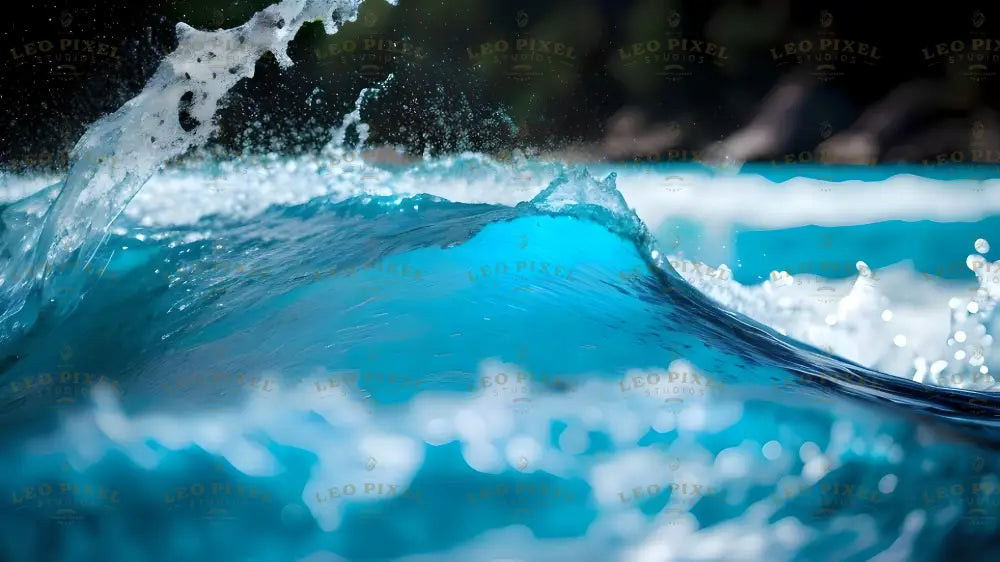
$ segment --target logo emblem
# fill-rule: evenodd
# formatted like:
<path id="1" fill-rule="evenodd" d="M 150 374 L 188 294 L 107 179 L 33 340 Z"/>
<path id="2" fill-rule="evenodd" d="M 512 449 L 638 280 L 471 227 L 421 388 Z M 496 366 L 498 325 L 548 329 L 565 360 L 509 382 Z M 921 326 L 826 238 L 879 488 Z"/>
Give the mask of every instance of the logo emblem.
<path id="1" fill-rule="evenodd" d="M 984 415 L 989 411 L 985 408 L 988 401 L 978 398 L 974 398 L 969 401 L 971 407 L 970 412 L 977 415 Z"/>
<path id="2" fill-rule="evenodd" d="M 529 22 L 529 17 L 527 13 L 523 10 L 518 10 L 516 14 L 516 18 L 515 20 L 519 28 L 523 28 L 527 26 Z"/>
<path id="3" fill-rule="evenodd" d="M 976 29 L 980 28 L 984 24 L 985 20 L 985 16 L 980 10 L 976 10 L 972 13 L 971 20 L 972 24 Z"/>
<path id="4" fill-rule="evenodd" d="M 678 425 L 678 418 L 680 411 L 684 408 L 683 399 L 677 398 L 667 398 L 663 400 L 667 406 L 668 410 L 673 414 L 674 418 L 674 423 L 675 429 Z"/>
<path id="5" fill-rule="evenodd" d="M 825 139 L 829 138 L 832 134 L 833 130 L 832 125 L 828 121 L 824 121 L 820 123 L 819 133 L 821 138 Z"/>
<path id="6" fill-rule="evenodd" d="M 684 190 L 684 177 L 677 175 L 669 175 L 664 178 L 665 190 L 675 193 Z"/>
<path id="7" fill-rule="evenodd" d="M 681 523 L 683 517 L 686 515 L 687 511 L 682 509 L 676 508 L 665 508 L 662 512 L 667 520 L 667 525 L 677 525 Z"/>
<path id="8" fill-rule="evenodd" d="M 984 124 L 980 121 L 975 121 L 972 125 L 972 129 L 971 134 L 974 139 L 979 140 L 983 137 L 985 130 Z"/>
<path id="9" fill-rule="evenodd" d="M 832 13 L 827 10 L 821 10 L 819 22 L 821 26 L 825 29 L 830 27 L 833 23 L 834 19 Z"/>

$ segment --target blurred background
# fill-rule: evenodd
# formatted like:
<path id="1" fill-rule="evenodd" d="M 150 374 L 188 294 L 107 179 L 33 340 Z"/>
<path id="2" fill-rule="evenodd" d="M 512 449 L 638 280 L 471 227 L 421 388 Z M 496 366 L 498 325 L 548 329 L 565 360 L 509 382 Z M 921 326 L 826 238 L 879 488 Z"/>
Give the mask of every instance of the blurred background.
<path id="1" fill-rule="evenodd" d="M 369 145 L 400 146 L 413 155 L 473 150 L 504 156 L 514 149 L 576 161 L 754 161 L 775 164 L 858 164 L 907 162 L 933 166 L 964 164 L 995 167 L 1000 161 L 1000 125 L 995 107 L 1000 61 L 1000 8 L 994 3 L 793 2 L 789 0 L 679 1 L 546 0 L 522 3 L 472 0 L 400 0 L 396 8 L 380 0 L 366 0 L 356 21 L 329 37 L 318 23 L 306 25 L 288 50 L 296 65 L 283 71 L 270 55 L 259 61 L 254 78 L 235 87 L 218 116 L 219 132 L 210 149 L 223 154 L 272 151 L 287 154 L 317 150 L 365 88 L 390 80 L 362 114 L 373 130 Z M 65 168 L 68 151 L 88 124 L 136 95 L 164 55 L 176 47 L 174 26 L 181 21 L 200 29 L 235 27 L 271 2 L 266 0 L 88 1 L 55 0 L 6 6 L 0 88 L 0 169 L 16 172 Z"/>

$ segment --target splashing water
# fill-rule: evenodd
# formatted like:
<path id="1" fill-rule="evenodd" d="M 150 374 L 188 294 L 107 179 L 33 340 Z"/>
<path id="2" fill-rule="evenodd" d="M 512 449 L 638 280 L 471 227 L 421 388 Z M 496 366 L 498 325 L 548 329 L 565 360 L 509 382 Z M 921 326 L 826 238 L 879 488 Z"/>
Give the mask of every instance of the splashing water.
<path id="1" fill-rule="evenodd" d="M 839 281 L 840 290 L 830 286 L 836 282 L 808 274 L 792 275 L 785 271 L 772 271 L 768 280 L 757 286 L 744 286 L 732 281 L 731 270 L 723 263 L 717 269 L 702 263 L 703 271 L 676 257 L 670 261 L 686 280 L 726 307 L 744 314 L 796 339 L 870 367 L 915 380 L 953 388 L 996 389 L 996 381 L 989 374 L 987 359 L 997 354 L 992 346 L 997 296 L 994 292 L 997 283 L 987 272 L 1000 270 L 1000 262 L 989 263 L 980 255 L 969 255 L 967 267 L 976 275 L 978 287 L 970 289 L 974 296 L 944 298 L 939 290 L 915 310 L 911 307 L 906 313 L 914 323 L 931 314 L 926 322 L 935 324 L 929 334 L 917 330 L 920 346 L 907 345 L 907 336 L 893 329 L 900 324 L 890 295 L 878 290 L 890 272 L 875 273 L 863 261 L 856 264 L 857 277 L 852 281 Z M 900 272 L 888 282 L 901 293 L 906 290 L 905 285 L 919 282 L 914 275 Z M 950 329 L 947 337 L 942 337 L 939 310 L 949 310 Z M 825 296 L 811 289 L 818 286 L 829 291 Z"/>
<path id="2" fill-rule="evenodd" d="M 6 233 L 3 271 L 38 271 L 40 264 L 63 264 L 72 252 L 80 251 L 84 267 L 90 266 L 98 247 L 105 242 L 110 225 L 159 166 L 191 148 L 206 143 L 215 128 L 213 119 L 225 94 L 241 80 L 252 77 L 257 59 L 270 52 L 283 69 L 293 64 L 285 50 L 304 23 L 320 20 L 328 34 L 334 34 L 343 22 L 356 20 L 361 0 L 285 0 L 256 13 L 246 24 L 229 30 L 200 31 L 180 22 L 176 28 L 179 47 L 165 58 L 142 92 L 113 114 L 102 119 L 90 127 L 71 152 L 72 165 L 59 193 L 39 228 Z M 33 282 L 0 285 L 4 302 L 8 304 L 0 314 L 0 328 L 21 309 Z M 9 329 L 0 329 L 0 338 L 9 336 Z M 31 280 L 45 283 L 44 275 Z"/>

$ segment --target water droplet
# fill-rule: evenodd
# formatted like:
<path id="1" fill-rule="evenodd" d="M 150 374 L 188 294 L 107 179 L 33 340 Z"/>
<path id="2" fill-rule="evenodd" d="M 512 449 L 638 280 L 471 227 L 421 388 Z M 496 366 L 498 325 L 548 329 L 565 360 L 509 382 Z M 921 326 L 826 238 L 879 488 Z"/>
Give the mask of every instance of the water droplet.
<path id="1" fill-rule="evenodd" d="M 965 333 L 965 332 L 960 330 L 956 332 L 954 336 L 956 341 L 960 343 L 965 342 L 967 337 Z"/>
<path id="2" fill-rule="evenodd" d="M 892 493 L 895 489 L 897 485 L 898 481 L 898 477 L 893 474 L 887 474 L 880 479 L 878 485 L 879 491 L 883 494 L 888 494 Z"/>
<path id="3" fill-rule="evenodd" d="M 881 315 L 882 320 L 887 322 L 891 321 L 893 317 L 893 311 L 886 309 Z"/>
<path id="4" fill-rule="evenodd" d="M 763 446 L 762 451 L 764 457 L 769 460 L 777 460 L 781 456 L 782 450 L 781 444 L 777 441 L 772 440 L 767 443 Z"/>
<path id="5" fill-rule="evenodd" d="M 974 246 L 977 252 L 984 254 L 990 251 L 990 246 L 988 242 L 984 239 L 981 238 L 976 240 Z"/>
<path id="6" fill-rule="evenodd" d="M 905 347 L 907 343 L 907 339 L 905 335 L 897 334 L 893 339 L 894 344 L 898 347 Z"/>

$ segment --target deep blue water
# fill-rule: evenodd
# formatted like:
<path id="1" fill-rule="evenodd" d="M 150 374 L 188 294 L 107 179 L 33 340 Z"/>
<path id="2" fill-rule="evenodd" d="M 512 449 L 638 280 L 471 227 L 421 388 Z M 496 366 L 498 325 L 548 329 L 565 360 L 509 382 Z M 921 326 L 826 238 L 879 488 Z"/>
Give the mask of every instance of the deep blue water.
<path id="1" fill-rule="evenodd" d="M 303 204 L 273 206 L 249 221 L 213 215 L 192 226 L 148 227 L 123 219 L 88 267 L 62 266 L 32 294 L 16 318 L 22 326 L 0 345 L 1 469 L 3 476 L 1 560 L 454 560 L 870 560 L 990 559 L 1000 555 L 997 430 L 1000 402 L 992 394 L 932 387 L 862 367 L 791 339 L 719 305 L 689 286 L 659 256 L 666 234 L 649 231 L 624 203 L 613 181 L 572 171 L 531 201 L 513 206 L 457 203 L 428 195 L 313 199 Z M 968 239 L 998 231 L 996 216 L 975 223 L 887 222 L 839 228 L 736 229 L 737 281 L 758 282 L 783 263 L 864 260 L 875 269 L 909 257 L 922 272 L 966 259 Z M 815 253 L 833 231 L 836 242 Z M 877 243 L 905 238 L 907 246 Z"/>

